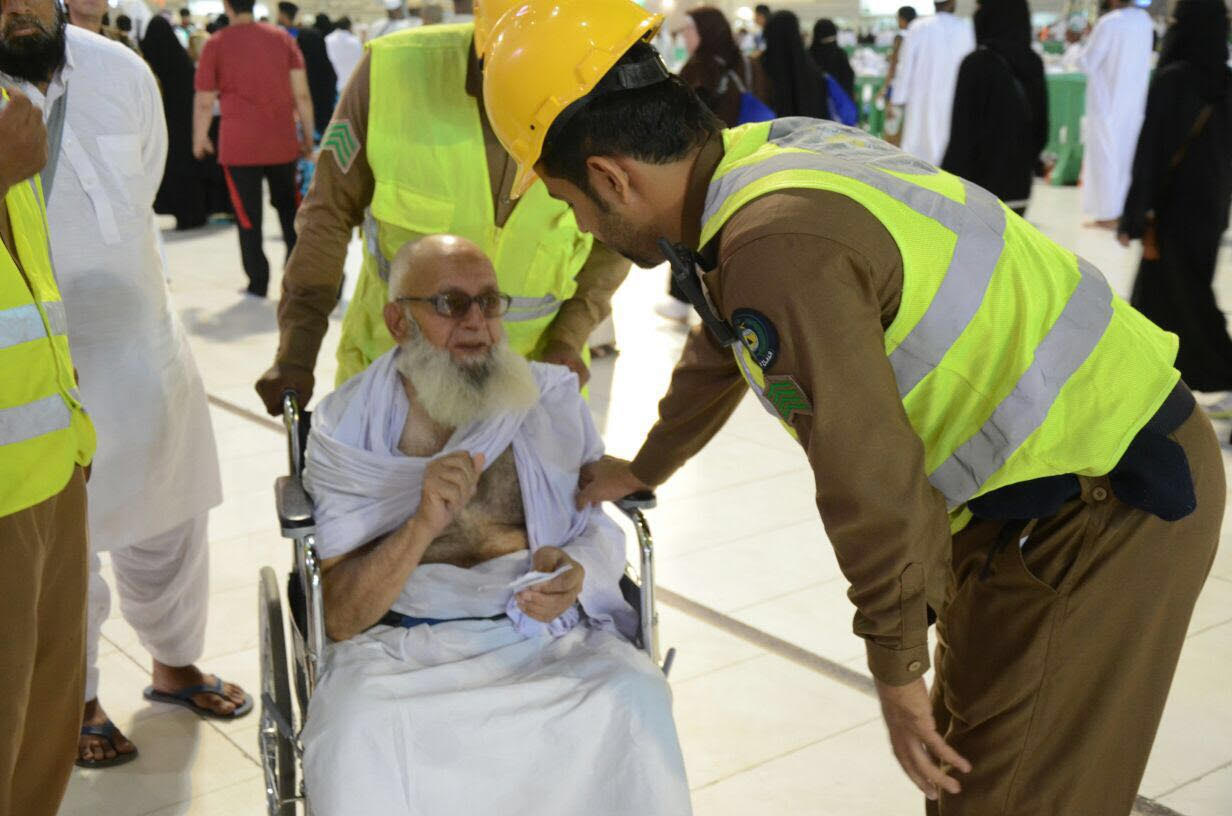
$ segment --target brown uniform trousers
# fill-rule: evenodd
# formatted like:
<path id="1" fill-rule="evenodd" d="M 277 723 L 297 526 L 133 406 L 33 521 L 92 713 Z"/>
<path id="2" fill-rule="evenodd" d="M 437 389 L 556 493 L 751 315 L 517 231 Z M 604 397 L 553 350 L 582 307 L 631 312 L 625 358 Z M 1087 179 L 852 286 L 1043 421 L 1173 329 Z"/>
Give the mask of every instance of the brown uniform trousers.
<path id="1" fill-rule="evenodd" d="M 951 582 L 939 620 L 933 704 L 939 732 L 975 767 L 969 776 L 955 772 L 964 792 L 926 804 L 932 816 L 1125 816 L 1130 813 L 1149 756 L 1197 596 L 1209 572 L 1219 540 L 1226 499 L 1224 467 L 1218 442 L 1203 410 L 1198 409 L 1170 436 L 1186 450 L 1198 505 L 1188 517 L 1171 523 L 1117 501 L 1106 477 L 1081 480 L 1081 495 L 1052 516 L 1025 529 L 1026 547 L 1007 546 L 989 563 L 989 574 L 980 575 L 1002 524 L 979 521 L 954 538 Z"/>
<path id="2" fill-rule="evenodd" d="M 78 466 L 66 487 L 58 494 L 31 508 L 0 518 L 0 672 L 0 816 L 56 816 L 75 760 L 82 713 L 87 566 L 86 500 L 84 471 Z"/>

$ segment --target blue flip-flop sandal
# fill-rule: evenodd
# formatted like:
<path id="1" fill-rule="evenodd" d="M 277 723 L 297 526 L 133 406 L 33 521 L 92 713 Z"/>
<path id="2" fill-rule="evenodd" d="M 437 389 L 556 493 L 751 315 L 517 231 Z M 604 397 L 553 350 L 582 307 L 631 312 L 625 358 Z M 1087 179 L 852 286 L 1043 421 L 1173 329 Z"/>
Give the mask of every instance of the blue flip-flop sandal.
<path id="1" fill-rule="evenodd" d="M 251 711 L 253 707 L 253 699 L 245 692 L 244 701 L 230 714 L 220 714 L 207 707 L 200 706 L 193 702 L 192 697 L 204 693 L 212 693 L 225 699 L 223 680 L 217 677 L 214 683 L 205 683 L 185 688 L 171 693 L 158 691 L 152 686 L 147 686 L 143 692 L 144 698 L 150 701 L 176 705 L 189 709 L 202 716 L 215 719 L 226 720 L 238 719 Z"/>
<path id="2" fill-rule="evenodd" d="M 113 767 L 127 763 L 137 758 L 138 752 L 135 746 L 132 752 L 121 753 L 116 746 L 115 737 L 119 734 L 119 730 L 109 718 L 105 723 L 99 726 L 82 726 L 80 734 L 84 736 L 95 736 L 105 740 L 116 752 L 116 756 L 110 759 L 90 760 L 80 758 L 80 750 L 75 764 L 79 767 L 91 769 L 97 769 Z"/>

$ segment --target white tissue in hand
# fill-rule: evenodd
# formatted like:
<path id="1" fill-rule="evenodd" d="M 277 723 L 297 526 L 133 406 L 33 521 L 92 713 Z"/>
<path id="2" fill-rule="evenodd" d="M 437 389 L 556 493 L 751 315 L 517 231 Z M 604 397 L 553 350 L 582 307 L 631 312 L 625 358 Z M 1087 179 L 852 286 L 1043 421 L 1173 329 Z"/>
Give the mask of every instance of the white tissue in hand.
<path id="1" fill-rule="evenodd" d="M 515 594 L 533 586 L 549 581 L 566 573 L 572 569 L 572 564 L 567 564 L 550 573 L 535 571 L 528 572 L 508 584 L 507 589 Z"/>

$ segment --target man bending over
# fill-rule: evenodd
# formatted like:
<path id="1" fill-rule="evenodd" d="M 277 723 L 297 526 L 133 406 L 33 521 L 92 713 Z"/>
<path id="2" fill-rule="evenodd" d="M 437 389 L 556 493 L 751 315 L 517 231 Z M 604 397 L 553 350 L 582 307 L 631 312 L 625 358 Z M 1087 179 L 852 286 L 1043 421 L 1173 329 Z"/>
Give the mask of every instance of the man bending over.
<path id="1" fill-rule="evenodd" d="M 561 366 L 527 362 L 507 347 L 500 318 L 509 303 L 497 288 L 493 265 L 477 246 L 461 238 L 435 235 L 403 248 L 393 261 L 384 318 L 397 345 L 319 405 L 308 444 L 305 483 L 315 502 L 327 634 L 333 641 L 306 720 L 304 765 L 309 799 L 315 814 L 534 814 L 538 816 L 690 814 L 688 791 L 665 678 L 630 642 L 637 620 L 618 588 L 624 565 L 624 535 L 596 509 L 575 510 L 578 469 L 603 451 L 572 371 Z M 525 590 L 517 582 L 530 572 L 560 575 Z"/>

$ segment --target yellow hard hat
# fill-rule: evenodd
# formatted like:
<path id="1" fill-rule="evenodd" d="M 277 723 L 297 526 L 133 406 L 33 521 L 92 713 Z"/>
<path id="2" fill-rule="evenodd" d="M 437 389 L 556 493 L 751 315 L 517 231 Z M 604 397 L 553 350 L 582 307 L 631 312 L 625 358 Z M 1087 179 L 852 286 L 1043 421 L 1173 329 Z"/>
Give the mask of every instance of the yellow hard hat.
<path id="1" fill-rule="evenodd" d="M 650 13 L 629 0 L 523 0 L 500 18 L 487 45 L 484 67 L 484 102 L 492 130 L 519 166 L 511 196 L 521 196 L 536 180 L 534 168 L 541 155 L 546 134 L 560 114 L 595 90 L 597 85 L 635 43 L 653 38 L 663 23 L 663 15 Z M 668 78 L 667 70 L 656 60 L 661 72 L 642 80 L 634 78 L 614 89 L 639 87 Z"/>
<path id="2" fill-rule="evenodd" d="M 477 55 L 482 58 L 491 38 L 491 33 L 498 20 L 511 8 L 517 5 L 525 0 L 473 0 L 474 32 L 474 48 Z"/>

